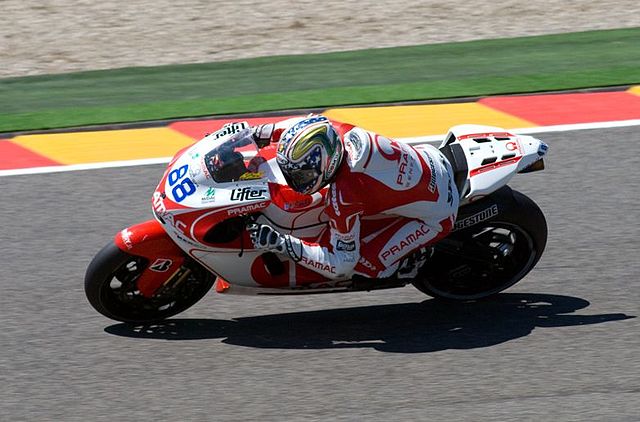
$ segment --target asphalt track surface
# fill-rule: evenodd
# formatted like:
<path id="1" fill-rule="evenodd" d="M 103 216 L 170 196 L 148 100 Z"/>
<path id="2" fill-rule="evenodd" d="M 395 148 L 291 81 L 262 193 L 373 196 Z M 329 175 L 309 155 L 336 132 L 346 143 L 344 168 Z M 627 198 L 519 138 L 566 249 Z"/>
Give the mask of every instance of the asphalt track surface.
<path id="1" fill-rule="evenodd" d="M 486 303 L 451 305 L 430 299 L 411 287 L 376 292 L 294 297 L 243 297 L 210 295 L 186 313 L 161 325 L 132 328 L 101 317 L 84 299 L 83 274 L 92 256 L 121 228 L 150 217 L 150 195 L 163 170 L 161 165 L 0 178 L 2 205 L 0 296 L 0 421 L 287 420 L 469 420 L 640 421 L 640 317 L 640 223 L 640 174 L 637 170 L 640 129 L 634 127 L 537 135 L 551 145 L 546 171 L 516 177 L 511 185 L 535 199 L 547 215 L 550 236 L 546 251 L 537 268 L 518 285 Z"/>

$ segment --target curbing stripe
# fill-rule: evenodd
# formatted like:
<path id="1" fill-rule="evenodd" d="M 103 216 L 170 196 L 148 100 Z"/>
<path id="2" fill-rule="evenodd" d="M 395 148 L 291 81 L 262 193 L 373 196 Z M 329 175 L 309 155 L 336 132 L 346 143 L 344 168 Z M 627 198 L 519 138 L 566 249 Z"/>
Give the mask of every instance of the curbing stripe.
<path id="1" fill-rule="evenodd" d="M 168 163 L 172 157 L 157 158 L 137 160 L 114 161 L 108 162 L 60 166 L 38 167 L 22 169 L 6 170 L 0 170 L 0 177 L 7 176 L 37 174 L 99 169 L 137 166 Z M 617 121 L 574 124 L 510 129 L 510 131 L 520 134 L 528 134 L 571 131 L 582 130 L 611 128 L 635 126 L 640 126 L 640 119 L 635 120 Z M 411 144 L 429 143 L 440 142 L 446 134 L 414 137 L 397 138 L 397 140 Z"/>
<path id="2" fill-rule="evenodd" d="M 318 111 L 336 120 L 347 122 L 408 143 L 437 142 L 449 127 L 463 122 L 503 127 L 511 131 L 524 134 L 632 126 L 640 125 L 640 86 L 634 86 L 622 91 L 602 91 L 582 93 L 554 93 L 489 97 L 473 101 L 432 104 L 402 104 L 336 108 Z M 169 161 L 167 156 L 199 139 L 203 133 L 215 131 L 228 121 L 248 120 L 252 124 L 271 122 L 304 113 L 292 111 L 262 116 L 227 116 L 215 118 L 163 122 L 157 127 L 111 130 L 89 130 L 58 133 L 19 135 L 1 142 L 0 176 L 46 173 L 165 163 Z"/>
<path id="3" fill-rule="evenodd" d="M 607 121 L 640 119 L 640 97 L 627 92 L 597 92 L 595 93 L 578 93 L 546 95 L 512 96 L 498 96 L 481 99 L 479 103 L 510 115 L 519 117 L 533 123 L 531 126 L 545 126 L 586 123 Z"/>
<path id="4" fill-rule="evenodd" d="M 36 166 L 49 166 L 62 165 L 63 163 L 55 161 L 50 158 L 34 152 L 9 140 L 0 139 L 0 170 L 5 169 L 9 169 L 28 168 Z"/>
<path id="5" fill-rule="evenodd" d="M 467 103 L 428 105 L 416 105 L 385 107 L 371 107 L 328 109 L 323 114 L 332 119 L 360 126 L 379 134 L 392 138 L 402 138 L 406 137 L 439 134 L 447 131 L 451 126 L 465 122 L 510 128 L 516 127 L 538 126 L 528 121 L 478 103 L 471 102 Z"/>
<path id="6" fill-rule="evenodd" d="M 31 135 L 23 135 L 15 137 L 12 142 L 40 155 L 47 157 L 59 163 L 71 165 L 91 163 L 114 162 L 136 159 L 142 160 L 155 157 L 164 157 L 172 154 L 193 142 L 192 138 L 164 127 L 153 128 L 120 130 Z"/>

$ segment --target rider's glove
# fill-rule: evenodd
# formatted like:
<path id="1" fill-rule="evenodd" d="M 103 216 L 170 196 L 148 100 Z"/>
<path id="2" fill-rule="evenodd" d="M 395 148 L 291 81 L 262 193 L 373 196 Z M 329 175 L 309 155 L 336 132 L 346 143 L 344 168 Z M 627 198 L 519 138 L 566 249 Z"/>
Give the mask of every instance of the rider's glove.
<path id="1" fill-rule="evenodd" d="M 285 237 L 268 225 L 258 224 L 253 224 L 246 226 L 255 249 L 271 250 L 275 250 L 279 252 L 284 252 L 284 247 Z"/>
<path id="2" fill-rule="evenodd" d="M 270 226 L 262 224 L 251 224 L 246 226 L 255 249 L 277 252 L 288 256 L 296 262 L 300 261 L 302 252 L 302 245 L 300 240 L 289 235 L 284 235 L 278 232 Z"/>
<path id="3" fill-rule="evenodd" d="M 262 124 L 254 127 L 253 136 L 254 140 L 259 148 L 267 147 L 271 142 L 275 126 L 272 122 L 267 124 Z"/>

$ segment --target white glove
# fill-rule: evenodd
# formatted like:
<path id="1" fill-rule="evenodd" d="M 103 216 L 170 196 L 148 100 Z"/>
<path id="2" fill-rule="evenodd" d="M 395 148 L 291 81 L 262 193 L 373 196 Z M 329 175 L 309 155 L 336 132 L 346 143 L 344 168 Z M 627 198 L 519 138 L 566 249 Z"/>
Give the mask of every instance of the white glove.
<path id="1" fill-rule="evenodd" d="M 267 147 L 271 142 L 275 126 L 272 122 L 267 124 L 263 124 L 253 127 L 253 136 L 255 141 L 259 148 Z"/>
<path id="2" fill-rule="evenodd" d="M 277 252 L 288 256 L 296 262 L 300 262 L 302 255 L 302 245 L 300 240 L 289 235 L 283 235 L 268 225 L 260 224 L 257 223 L 246 226 L 255 249 Z"/>

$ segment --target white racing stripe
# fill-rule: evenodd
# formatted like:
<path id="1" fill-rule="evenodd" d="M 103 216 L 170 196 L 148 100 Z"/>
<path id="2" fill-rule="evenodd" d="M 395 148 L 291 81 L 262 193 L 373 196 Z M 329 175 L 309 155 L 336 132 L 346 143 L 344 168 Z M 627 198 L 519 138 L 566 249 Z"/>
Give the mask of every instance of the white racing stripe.
<path id="1" fill-rule="evenodd" d="M 94 163 L 58 166 L 36 167 L 20 169 L 4 170 L 0 170 L 0 176 L 11 176 L 61 172 L 110 168 L 138 166 L 157 164 L 165 164 L 169 162 L 172 157 L 161 157 L 146 159 L 117 161 Z M 640 126 L 640 119 L 631 120 L 587 123 L 532 127 L 530 128 L 509 129 L 510 132 L 521 134 L 527 134 L 571 131 L 593 129 L 599 129 L 636 126 Z M 400 138 L 395 138 L 396 140 L 410 144 L 431 143 L 438 142 L 442 140 L 446 134 Z"/>
<path id="2" fill-rule="evenodd" d="M 172 157 L 162 157 L 158 158 L 131 160 L 116 161 L 93 163 L 55 166 L 37 167 L 6 170 L 0 170 L 0 176 L 24 175 L 73 171 L 101 169 L 107 168 L 126 167 L 147 165 L 156 164 L 165 164 L 169 162 Z"/>
<path id="3" fill-rule="evenodd" d="M 604 122 L 586 123 L 559 125 L 541 126 L 525 128 L 507 129 L 510 132 L 517 134 L 529 134 L 555 132 L 575 131 L 580 130 L 613 128 L 635 126 L 640 126 L 640 119 L 633 119 L 635 120 L 612 121 Z M 395 138 L 396 140 L 411 144 L 417 144 L 421 143 L 442 141 L 447 134 L 443 134 L 441 135 L 434 135 L 417 137 Z"/>

